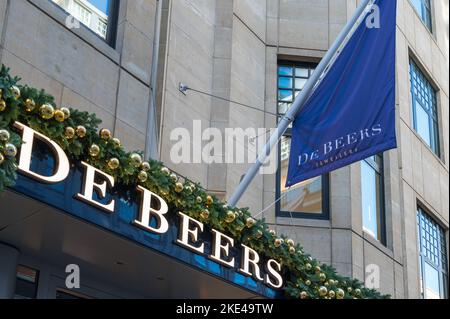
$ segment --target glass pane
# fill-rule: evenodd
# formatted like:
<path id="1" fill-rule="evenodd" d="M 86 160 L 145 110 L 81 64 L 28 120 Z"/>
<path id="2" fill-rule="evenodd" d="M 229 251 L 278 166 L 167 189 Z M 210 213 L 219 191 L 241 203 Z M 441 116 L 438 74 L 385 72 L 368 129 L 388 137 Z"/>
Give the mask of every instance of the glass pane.
<path id="1" fill-rule="evenodd" d="M 286 77 L 279 77 L 279 81 L 278 82 L 279 88 L 286 89 L 292 89 L 292 78 Z"/>
<path id="2" fill-rule="evenodd" d="M 428 145 L 431 146 L 431 142 L 430 123 L 430 119 L 428 114 L 417 102 L 416 107 L 416 129 L 417 133 L 421 136 Z"/>
<path id="3" fill-rule="evenodd" d="M 295 88 L 297 89 L 301 89 L 299 90 L 303 89 L 306 83 L 307 79 L 296 78 L 295 81 Z"/>
<path id="4" fill-rule="evenodd" d="M 441 298 L 440 289 L 439 276 L 439 271 L 434 268 L 427 263 L 425 263 L 425 285 L 426 283 L 425 292 L 425 298 L 428 299 L 439 299 Z"/>
<path id="5" fill-rule="evenodd" d="M 381 240 L 379 223 L 380 219 L 380 185 L 380 177 L 372 167 L 363 160 L 361 163 L 361 179 L 362 201 L 363 224 L 363 228 L 366 232 L 370 234 L 375 238 Z"/>
<path id="6" fill-rule="evenodd" d="M 307 68 L 296 68 L 295 75 L 297 77 L 303 77 L 307 78 L 309 75 L 309 69 Z"/>
<path id="7" fill-rule="evenodd" d="M 293 68 L 291 67 L 284 66 L 280 66 L 278 69 L 278 74 L 281 75 L 288 76 L 292 76 L 293 74 Z"/>
<path id="8" fill-rule="evenodd" d="M 290 106 L 292 104 L 290 103 L 278 103 L 278 113 L 281 114 L 285 114 Z"/>
<path id="9" fill-rule="evenodd" d="M 280 197 L 282 198 L 280 201 L 280 210 L 284 212 L 301 213 L 321 214 L 323 210 L 322 205 L 322 178 L 320 177 L 315 178 L 305 181 L 293 186 L 288 191 L 285 186 L 287 175 L 289 156 L 291 139 L 288 137 L 283 137 L 281 141 L 281 164 Z"/>
<path id="10" fill-rule="evenodd" d="M 67 0 L 51 0 L 58 5 L 75 18 L 97 34 L 103 38 L 106 38 L 108 22 L 109 5 L 111 0 L 75 0 L 71 1 Z"/>
<path id="11" fill-rule="evenodd" d="M 293 97 L 292 96 L 292 90 L 279 90 L 278 97 L 279 101 L 292 102 Z"/>

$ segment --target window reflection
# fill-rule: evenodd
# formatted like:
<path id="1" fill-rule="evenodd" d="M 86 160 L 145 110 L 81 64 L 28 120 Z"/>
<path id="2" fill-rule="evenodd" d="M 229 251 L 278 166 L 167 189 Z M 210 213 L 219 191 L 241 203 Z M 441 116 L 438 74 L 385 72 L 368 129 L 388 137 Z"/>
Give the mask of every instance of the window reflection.
<path id="1" fill-rule="evenodd" d="M 382 187 L 381 156 L 376 156 L 367 159 L 361 162 L 361 185 L 362 205 L 363 225 L 363 229 L 372 236 L 378 240 L 382 240 L 381 224 L 382 208 Z"/>

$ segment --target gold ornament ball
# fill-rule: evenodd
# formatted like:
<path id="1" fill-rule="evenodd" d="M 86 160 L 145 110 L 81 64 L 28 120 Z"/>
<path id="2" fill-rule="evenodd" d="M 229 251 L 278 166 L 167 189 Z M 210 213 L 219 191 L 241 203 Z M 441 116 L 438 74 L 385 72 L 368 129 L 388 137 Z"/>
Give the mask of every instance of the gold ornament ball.
<path id="1" fill-rule="evenodd" d="M 319 295 L 322 297 L 326 296 L 328 294 L 328 290 L 325 286 L 321 286 L 319 289 Z"/>
<path id="2" fill-rule="evenodd" d="M 92 144 L 89 149 L 89 154 L 93 157 L 97 157 L 100 153 L 100 147 L 98 145 L 94 144 Z"/>
<path id="3" fill-rule="evenodd" d="M 192 189 L 190 185 L 187 185 L 185 188 L 186 192 L 189 194 L 191 194 L 192 193 Z"/>
<path id="4" fill-rule="evenodd" d="M 51 119 L 54 115 L 55 111 L 54 112 L 54 107 L 50 104 L 45 104 L 40 107 L 40 114 L 42 118 L 47 120 Z"/>
<path id="5" fill-rule="evenodd" d="M 293 247 L 295 244 L 293 240 L 291 239 L 289 239 L 285 242 L 289 245 L 287 246 Z"/>
<path id="6" fill-rule="evenodd" d="M 16 86 L 12 86 L 11 89 L 11 91 L 13 95 L 14 99 L 18 100 L 16 99 L 20 98 L 21 94 L 20 89 Z"/>
<path id="7" fill-rule="evenodd" d="M 263 235 L 263 232 L 262 231 L 258 229 L 256 234 L 256 238 L 260 239 Z"/>
<path id="8" fill-rule="evenodd" d="M 230 210 L 227 213 L 225 220 L 227 223 L 231 223 L 235 220 L 236 216 L 234 212 Z"/>
<path id="9" fill-rule="evenodd" d="M 102 129 L 101 129 L 99 133 L 100 137 L 104 140 L 109 140 L 111 138 L 111 134 L 110 130 L 104 128 Z"/>
<path id="10" fill-rule="evenodd" d="M 111 144 L 112 143 L 114 148 L 119 148 L 121 147 L 121 143 L 120 139 L 116 138 L 114 138 L 111 140 Z"/>
<path id="11" fill-rule="evenodd" d="M 320 273 L 319 276 L 319 278 L 323 283 L 326 279 L 326 275 L 324 273 Z"/>
<path id="12" fill-rule="evenodd" d="M 212 196 L 208 195 L 206 199 L 206 203 L 207 205 L 211 205 L 213 203 L 213 199 Z"/>
<path id="13" fill-rule="evenodd" d="M 203 200 L 202 197 L 198 196 L 196 197 L 196 201 L 198 204 L 202 203 Z"/>
<path id="14" fill-rule="evenodd" d="M 116 158 L 111 158 L 108 162 L 108 167 L 112 170 L 113 170 L 117 169 L 120 165 L 120 161 Z"/>
<path id="15" fill-rule="evenodd" d="M 256 221 L 251 217 L 250 217 L 246 219 L 246 227 L 249 228 L 253 227 Z"/>
<path id="16" fill-rule="evenodd" d="M 201 213 L 200 216 L 204 219 L 208 219 L 210 215 L 210 213 L 208 209 L 204 209 Z"/>
<path id="17" fill-rule="evenodd" d="M 326 283 L 325 281 L 324 286 L 329 287 L 329 283 L 327 281 Z"/>
<path id="18" fill-rule="evenodd" d="M 345 293 L 343 289 L 339 288 L 336 293 L 336 298 L 339 299 L 344 299 L 345 295 Z"/>
<path id="19" fill-rule="evenodd" d="M 269 233 L 273 236 L 277 235 L 276 234 L 275 230 L 271 229 L 270 231 L 269 229 Z"/>
<path id="20" fill-rule="evenodd" d="M 311 285 L 311 281 L 310 280 L 306 280 L 305 283 L 308 287 L 309 286 Z"/>
<path id="21" fill-rule="evenodd" d="M 309 263 L 308 262 L 305 266 L 307 270 L 311 270 L 312 269 L 312 265 Z"/>
<path id="22" fill-rule="evenodd" d="M 10 135 L 9 131 L 3 129 L 1 130 L 0 131 L 0 142 L 5 142 L 9 141 L 10 137 Z"/>
<path id="23" fill-rule="evenodd" d="M 4 154 L 7 156 L 11 157 L 15 157 L 17 154 L 17 149 L 13 144 L 9 144 L 9 143 L 5 145 L 4 150 Z"/>
<path id="24" fill-rule="evenodd" d="M 353 291 L 352 287 L 348 287 L 347 290 L 348 293 L 351 293 Z"/>
<path id="25" fill-rule="evenodd" d="M 146 182 L 148 178 L 148 174 L 144 171 L 140 171 L 138 175 L 138 180 L 142 183 Z"/>
<path id="26" fill-rule="evenodd" d="M 76 133 L 79 138 L 84 138 L 86 135 L 87 131 L 85 127 L 80 125 L 76 129 Z"/>
<path id="27" fill-rule="evenodd" d="M 70 127 L 66 127 L 65 132 L 65 136 L 67 139 L 71 139 L 75 136 L 75 132 L 74 128 Z"/>
<path id="28" fill-rule="evenodd" d="M 335 283 L 333 279 L 329 279 L 328 281 L 329 285 L 334 285 Z"/>
<path id="29" fill-rule="evenodd" d="M 149 162 L 143 162 L 141 165 L 141 169 L 146 172 L 150 171 L 150 167 L 151 169 Z"/>
<path id="30" fill-rule="evenodd" d="M 4 161 L 4 157 L 2 153 L 0 153 L 0 166 Z"/>
<path id="31" fill-rule="evenodd" d="M 175 192 L 180 193 L 183 191 L 184 187 L 182 183 L 181 182 L 177 182 L 175 185 Z"/>
<path id="32" fill-rule="evenodd" d="M 319 273 L 321 272 L 321 267 L 320 266 L 316 266 L 315 269 L 316 272 Z"/>
<path id="33" fill-rule="evenodd" d="M 30 99 L 29 97 L 27 100 L 26 98 L 25 105 L 25 109 L 27 112 L 31 112 L 35 109 L 36 105 L 34 101 L 35 100 Z"/>
<path id="34" fill-rule="evenodd" d="M 358 288 L 356 289 L 355 290 L 355 294 L 358 296 L 362 295 L 361 294 L 361 290 Z"/>
<path id="35" fill-rule="evenodd" d="M 134 167 L 139 168 L 142 163 L 142 158 L 139 154 L 135 153 L 134 153 L 130 155 L 131 163 Z"/>
<path id="36" fill-rule="evenodd" d="M 3 112 L 6 108 L 6 102 L 4 100 L 0 100 L 0 112 Z"/>
<path id="37" fill-rule="evenodd" d="M 307 299 L 308 297 L 308 293 L 306 291 L 302 291 L 300 294 L 300 298 L 303 299 Z"/>
<path id="38" fill-rule="evenodd" d="M 162 173 L 166 175 L 169 175 L 170 174 L 170 170 L 166 167 L 162 167 L 161 170 Z"/>
<path id="39" fill-rule="evenodd" d="M 335 291 L 331 290 L 330 290 L 328 294 L 328 296 L 332 299 L 334 299 L 336 295 Z"/>
<path id="40" fill-rule="evenodd" d="M 289 249 L 289 253 L 291 254 L 295 254 L 296 251 L 294 247 L 292 246 L 290 246 Z"/>
<path id="41" fill-rule="evenodd" d="M 170 176 L 170 180 L 171 178 L 172 182 L 176 182 L 178 181 L 178 177 L 175 173 L 171 173 Z"/>
<path id="42" fill-rule="evenodd" d="M 65 117 L 64 113 L 60 110 L 57 110 L 54 112 L 54 116 L 55 120 L 61 123 L 64 122 L 65 118 Z"/>
<path id="43" fill-rule="evenodd" d="M 66 119 L 70 118 L 71 113 L 69 109 L 70 108 L 65 107 L 61 107 L 60 109 L 64 114 L 64 118 Z"/>
<path id="44" fill-rule="evenodd" d="M 282 244 L 282 243 L 281 239 L 277 238 L 276 240 L 275 238 L 274 245 L 276 248 L 277 248 L 281 246 Z"/>

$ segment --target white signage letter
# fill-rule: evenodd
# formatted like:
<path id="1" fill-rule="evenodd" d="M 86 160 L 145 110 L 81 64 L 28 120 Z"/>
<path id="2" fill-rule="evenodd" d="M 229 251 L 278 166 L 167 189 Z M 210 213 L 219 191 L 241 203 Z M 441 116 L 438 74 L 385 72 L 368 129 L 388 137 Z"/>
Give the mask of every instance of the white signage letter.
<path id="1" fill-rule="evenodd" d="M 197 247 L 189 243 L 191 242 L 193 243 L 197 242 L 199 233 L 198 234 L 198 230 L 203 231 L 203 224 L 192 218 L 180 212 L 177 213 L 181 218 L 179 239 L 177 239 L 177 243 L 189 249 L 193 250 L 197 252 L 204 253 L 204 243 Z M 189 227 L 191 223 L 195 225 L 195 228 L 191 228 Z"/>
<path id="2" fill-rule="evenodd" d="M 222 259 L 222 253 L 225 258 L 227 258 L 229 254 L 230 246 L 233 247 L 235 241 L 231 238 L 212 228 L 213 235 L 214 233 L 212 248 L 212 253 L 210 258 L 226 266 L 230 267 L 234 267 L 234 258 L 232 258 L 228 261 Z M 223 246 L 222 243 L 224 241 L 226 242 Z"/>
<path id="3" fill-rule="evenodd" d="M 140 208 L 139 218 L 133 221 L 133 224 L 151 232 L 161 234 L 166 233 L 169 227 L 168 221 L 164 216 L 168 211 L 168 206 L 166 202 L 161 197 L 142 187 L 138 185 L 137 190 L 142 193 L 142 198 Z M 159 204 L 159 209 L 155 209 L 151 207 L 152 198 L 156 199 Z M 152 215 L 157 218 L 157 227 L 155 228 L 150 226 L 151 220 Z"/>

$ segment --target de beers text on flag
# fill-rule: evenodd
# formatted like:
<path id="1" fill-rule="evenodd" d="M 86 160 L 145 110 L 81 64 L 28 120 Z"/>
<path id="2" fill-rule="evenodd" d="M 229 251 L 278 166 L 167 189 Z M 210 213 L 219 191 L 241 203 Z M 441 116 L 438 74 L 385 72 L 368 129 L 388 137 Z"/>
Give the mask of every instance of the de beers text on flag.
<path id="1" fill-rule="evenodd" d="M 374 11 L 369 12 L 356 29 L 339 55 L 295 119 L 292 130 L 292 140 L 288 174 L 286 186 L 291 186 L 301 181 L 318 176 L 390 149 L 396 148 L 395 119 L 395 60 L 396 26 L 396 0 L 376 0 Z M 367 21 L 371 19 L 378 21 Z"/>

